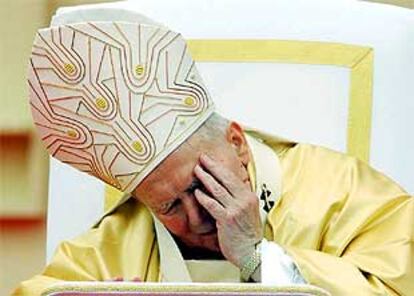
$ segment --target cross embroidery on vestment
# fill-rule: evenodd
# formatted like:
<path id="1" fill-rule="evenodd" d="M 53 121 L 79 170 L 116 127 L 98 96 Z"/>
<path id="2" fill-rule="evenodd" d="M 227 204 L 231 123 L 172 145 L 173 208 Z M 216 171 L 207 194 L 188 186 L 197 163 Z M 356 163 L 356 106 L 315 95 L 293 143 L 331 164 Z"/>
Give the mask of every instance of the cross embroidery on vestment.
<path id="1" fill-rule="evenodd" d="M 269 199 L 272 193 L 267 187 L 266 184 L 263 183 L 261 187 L 261 189 L 260 200 L 263 201 L 264 204 L 262 209 L 268 213 L 273 206 L 275 202 Z"/>

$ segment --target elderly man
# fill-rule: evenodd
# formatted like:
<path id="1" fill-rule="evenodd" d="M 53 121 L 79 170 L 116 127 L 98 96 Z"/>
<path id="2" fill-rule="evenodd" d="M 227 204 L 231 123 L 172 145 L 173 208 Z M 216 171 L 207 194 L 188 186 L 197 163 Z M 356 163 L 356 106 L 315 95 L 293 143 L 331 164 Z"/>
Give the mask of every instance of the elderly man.
<path id="1" fill-rule="evenodd" d="M 182 282 L 250 281 L 286 285 L 308 283 L 324 288 L 334 295 L 407 295 L 413 290 L 414 263 L 412 246 L 414 218 L 414 201 L 406 192 L 386 177 L 355 158 L 320 147 L 286 141 L 242 126 L 213 112 L 213 104 L 180 35 L 147 20 L 140 22 L 137 16 L 125 19 L 126 23 L 99 22 L 107 12 L 97 11 L 98 18 L 84 19 L 71 15 L 56 19 L 53 28 L 40 31 L 36 38 L 29 69 L 29 86 L 34 121 L 49 152 L 62 161 L 93 175 L 127 193 L 124 198 L 89 231 L 70 241 L 62 242 L 50 263 L 41 274 L 21 284 L 15 295 L 35 295 L 57 281 L 100 281 L 118 278 L 129 280 Z"/>

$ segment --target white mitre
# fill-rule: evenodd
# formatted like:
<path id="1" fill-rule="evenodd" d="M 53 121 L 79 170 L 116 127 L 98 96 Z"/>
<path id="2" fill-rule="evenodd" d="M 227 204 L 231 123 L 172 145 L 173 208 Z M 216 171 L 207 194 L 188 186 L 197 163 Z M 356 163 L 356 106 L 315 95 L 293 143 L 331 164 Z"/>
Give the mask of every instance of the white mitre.
<path id="1" fill-rule="evenodd" d="M 39 30 L 35 38 L 28 69 L 29 96 L 33 118 L 41 138 L 50 154 L 61 161 L 98 178 L 124 192 L 130 192 L 161 162 L 201 126 L 213 112 L 213 103 L 191 57 L 185 41 L 181 35 L 135 12 L 120 8 L 107 6 L 83 6 L 59 11 L 53 18 L 51 27 Z"/>

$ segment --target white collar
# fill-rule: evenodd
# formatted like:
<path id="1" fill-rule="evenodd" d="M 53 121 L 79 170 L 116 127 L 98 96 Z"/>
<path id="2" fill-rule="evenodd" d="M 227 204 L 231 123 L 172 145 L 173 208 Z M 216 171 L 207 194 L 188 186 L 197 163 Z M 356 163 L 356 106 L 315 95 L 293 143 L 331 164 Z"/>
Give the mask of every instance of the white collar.
<path id="1" fill-rule="evenodd" d="M 258 138 L 253 137 L 245 133 L 245 136 L 249 146 L 253 160 L 254 168 L 254 175 L 255 186 L 254 186 L 256 194 L 260 199 L 260 206 L 262 213 L 263 211 L 267 214 L 275 204 L 280 196 L 282 191 L 282 173 L 280 161 L 275 151 L 272 150 L 269 146 L 265 144 Z"/>

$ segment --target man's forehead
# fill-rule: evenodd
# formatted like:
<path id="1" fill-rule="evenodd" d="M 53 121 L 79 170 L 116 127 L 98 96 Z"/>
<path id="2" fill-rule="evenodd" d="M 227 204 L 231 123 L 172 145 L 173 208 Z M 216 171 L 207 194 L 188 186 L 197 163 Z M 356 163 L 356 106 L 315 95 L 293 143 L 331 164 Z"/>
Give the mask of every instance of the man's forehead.
<path id="1" fill-rule="evenodd" d="M 193 180 L 194 176 L 193 170 L 195 166 L 199 161 L 199 156 L 201 153 L 198 148 L 190 144 L 188 140 L 183 143 L 153 170 L 138 186 L 136 192 L 139 198 L 144 200 L 145 203 L 150 204 L 170 199 L 182 192 L 190 185 Z"/>
<path id="2" fill-rule="evenodd" d="M 174 167 L 166 168 L 155 171 L 145 180 L 138 187 L 137 193 L 145 199 L 148 199 L 148 203 L 156 203 L 173 198 L 184 191 L 194 180 L 194 176 L 193 169 L 196 163 L 192 164 L 185 163 Z"/>
<path id="3" fill-rule="evenodd" d="M 144 194 L 143 198 L 143 202 L 147 204 L 151 208 L 155 210 L 160 209 L 166 207 L 173 202 L 190 186 L 195 182 L 191 177 L 188 186 L 184 185 L 182 189 L 178 189 L 176 185 L 172 182 L 168 182 L 167 180 L 163 182 L 159 182 L 157 185 L 153 184 L 150 187 L 149 191 L 142 193 Z"/>

